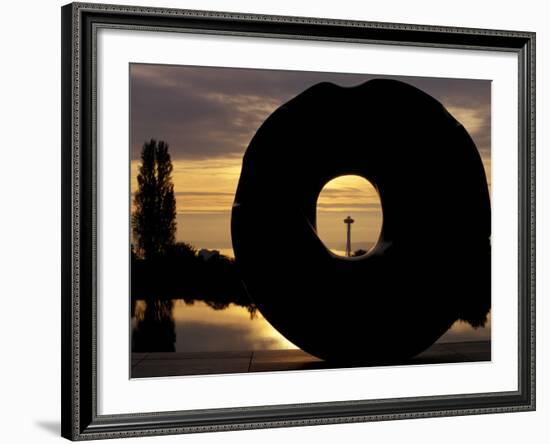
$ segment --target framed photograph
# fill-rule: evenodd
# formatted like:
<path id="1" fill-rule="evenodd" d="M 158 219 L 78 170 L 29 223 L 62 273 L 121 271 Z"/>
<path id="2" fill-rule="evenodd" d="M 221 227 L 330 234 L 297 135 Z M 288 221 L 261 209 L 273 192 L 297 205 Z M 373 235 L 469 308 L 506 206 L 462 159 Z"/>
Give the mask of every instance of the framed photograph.
<path id="1" fill-rule="evenodd" d="M 62 7 L 62 436 L 77 440 L 535 410 L 535 34 L 526 32 L 74 3 Z"/>

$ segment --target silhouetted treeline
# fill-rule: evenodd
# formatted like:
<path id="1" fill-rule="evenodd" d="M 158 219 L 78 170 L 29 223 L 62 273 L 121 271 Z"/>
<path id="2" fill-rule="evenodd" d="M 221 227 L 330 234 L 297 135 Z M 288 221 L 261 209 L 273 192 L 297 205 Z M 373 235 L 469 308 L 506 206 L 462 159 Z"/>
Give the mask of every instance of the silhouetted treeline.
<path id="1" fill-rule="evenodd" d="M 233 304 L 245 307 L 253 318 L 256 313 L 256 307 L 250 300 L 237 273 L 233 259 L 214 253 L 207 258 L 200 255 L 190 245 L 183 243 L 175 243 L 164 255 L 148 260 L 139 258 L 132 251 L 131 268 L 131 293 L 132 297 L 131 316 L 135 316 L 136 323 L 132 335 L 132 352 L 175 352 L 175 324 L 173 312 L 174 300 L 182 300 L 187 304 L 192 304 L 196 301 L 202 301 L 214 309 L 219 310 L 224 309 Z M 142 301 L 146 304 L 136 311 L 137 301 Z"/>
<path id="2" fill-rule="evenodd" d="M 254 310 L 253 306 L 237 273 L 234 259 L 218 254 L 213 254 L 208 258 L 201 257 L 190 245 L 183 243 L 176 243 L 164 255 L 151 260 L 141 259 L 132 253 L 131 284 L 132 300 L 162 300 L 181 299 L 188 303 L 192 303 L 197 300 L 203 301 L 214 309 L 224 309 L 231 303 Z"/>

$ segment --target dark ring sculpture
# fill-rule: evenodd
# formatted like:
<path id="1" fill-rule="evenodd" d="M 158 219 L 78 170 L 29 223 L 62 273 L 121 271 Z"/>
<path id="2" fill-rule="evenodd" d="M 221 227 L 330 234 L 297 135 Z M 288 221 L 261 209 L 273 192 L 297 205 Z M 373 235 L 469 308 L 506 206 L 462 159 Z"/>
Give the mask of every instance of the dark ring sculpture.
<path id="1" fill-rule="evenodd" d="M 418 89 L 400 81 L 376 79 L 352 88 L 344 88 L 328 83 L 317 84 L 280 107 L 259 128 L 246 150 L 232 214 L 232 240 L 237 263 L 248 293 L 266 319 L 287 338 L 302 349 L 321 358 L 342 363 L 366 365 L 381 363 L 402 362 L 430 346 L 459 318 L 475 326 L 483 325 L 490 307 L 490 205 L 488 187 L 480 156 L 468 132 L 435 99 Z M 365 255 L 357 258 L 337 257 L 326 248 L 316 234 L 316 204 L 319 193 L 327 182 L 340 175 L 359 175 L 370 181 L 379 192 L 383 214 L 381 235 L 375 247 Z"/>

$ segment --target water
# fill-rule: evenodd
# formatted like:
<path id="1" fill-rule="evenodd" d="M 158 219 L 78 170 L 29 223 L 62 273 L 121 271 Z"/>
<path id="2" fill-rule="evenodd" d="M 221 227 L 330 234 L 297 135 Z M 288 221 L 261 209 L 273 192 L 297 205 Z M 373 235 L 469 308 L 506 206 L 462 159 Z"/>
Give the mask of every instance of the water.
<path id="1" fill-rule="evenodd" d="M 155 303 L 148 311 L 145 301 L 138 301 L 134 304 L 132 319 L 134 351 L 151 351 L 151 345 L 157 351 L 196 352 L 242 351 L 293 349 L 297 348 L 269 324 L 259 311 L 251 312 L 249 308 L 232 304 L 222 309 L 216 309 L 201 300 L 188 305 L 180 299 Z M 483 340 L 491 340 L 491 321 L 490 316 L 485 327 L 475 329 L 465 322 L 457 321 L 437 342 L 457 342 Z"/>

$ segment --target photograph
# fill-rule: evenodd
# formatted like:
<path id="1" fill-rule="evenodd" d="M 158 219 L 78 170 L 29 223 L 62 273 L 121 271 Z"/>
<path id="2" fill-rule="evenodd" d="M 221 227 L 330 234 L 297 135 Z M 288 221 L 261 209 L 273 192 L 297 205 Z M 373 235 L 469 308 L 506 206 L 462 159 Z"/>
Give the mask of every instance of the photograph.
<path id="1" fill-rule="evenodd" d="M 141 6 L 71 3 L 61 9 L 61 435 L 69 440 L 100 439 L 376 422 L 406 423 L 419 419 L 534 411 L 536 407 L 535 124 L 535 29 L 493 20 L 494 9 L 481 20 L 403 22 L 390 17 L 315 15 L 281 15 Z"/>
<path id="2" fill-rule="evenodd" d="M 141 378 L 262 372 L 301 371 L 357 367 L 431 365 L 491 361 L 491 80 L 225 67 L 132 63 L 128 64 L 130 163 L 128 249 L 130 265 L 130 378 Z"/>
<path id="3" fill-rule="evenodd" d="M 448 5 L 434 0 L 366 2 L 343 0 L 332 2 L 284 0 L 126 0 L 109 4 L 102 1 L 33 0 L 5 2 L 2 27 L 2 97 L 3 149 L 0 295 L 26 312 L 6 310 L 2 319 L 2 443 L 53 444 L 72 442 L 167 444 L 394 444 L 547 444 L 550 420 L 550 384 L 543 383 L 550 358 L 550 328 L 543 328 L 550 309 L 545 257 L 550 258 L 550 237 L 543 232 L 550 219 L 550 156 L 543 151 L 549 139 L 550 88 L 539 87 L 550 64 L 550 10 L 543 1 L 514 2 L 467 0 Z"/>

